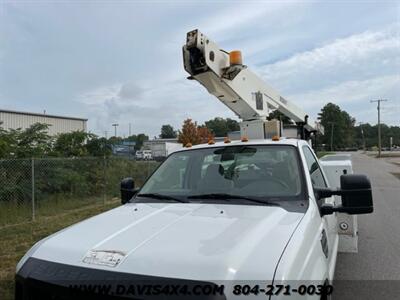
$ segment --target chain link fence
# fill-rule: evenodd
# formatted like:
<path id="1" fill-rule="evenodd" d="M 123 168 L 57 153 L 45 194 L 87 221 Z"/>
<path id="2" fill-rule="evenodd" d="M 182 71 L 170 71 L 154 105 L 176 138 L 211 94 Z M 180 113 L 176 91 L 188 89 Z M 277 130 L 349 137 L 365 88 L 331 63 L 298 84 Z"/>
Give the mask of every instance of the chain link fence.
<path id="1" fill-rule="evenodd" d="M 122 178 L 129 177 L 134 177 L 136 186 L 140 187 L 157 166 L 160 163 L 153 161 L 136 161 L 132 159 L 116 157 L 98 158 L 84 157 L 82 158 L 54 158 L 14 159 L 0 160 L 0 227 L 31 221 L 38 217 L 45 216 L 52 216 L 76 209 L 80 209 L 90 205 L 100 205 L 119 197 L 119 185 Z"/>

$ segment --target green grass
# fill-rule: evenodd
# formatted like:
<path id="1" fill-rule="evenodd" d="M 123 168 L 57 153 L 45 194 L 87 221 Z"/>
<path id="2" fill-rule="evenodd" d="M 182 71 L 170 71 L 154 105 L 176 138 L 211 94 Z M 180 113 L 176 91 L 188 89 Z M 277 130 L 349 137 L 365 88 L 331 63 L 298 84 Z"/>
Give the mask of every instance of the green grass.
<path id="1" fill-rule="evenodd" d="M 318 158 L 320 158 L 326 155 L 333 154 L 335 154 L 335 152 L 325 151 L 321 151 L 316 153 Z"/>
<path id="2" fill-rule="evenodd" d="M 35 197 L 35 221 L 32 221 L 31 182 L 31 160 L 0 160 L 0 176 L 3 183 L 0 187 L 0 300 L 12 299 L 13 291 L 13 280 L 16 264 L 26 251 L 37 241 L 63 228 L 114 207 L 120 204 L 118 200 L 109 200 L 104 203 L 105 199 L 110 199 L 119 195 L 120 179 L 127 177 L 133 177 L 138 188 L 159 164 L 158 162 L 141 162 L 119 158 L 91 158 L 69 159 L 62 158 L 58 159 L 35 159 L 34 185 Z"/>
<path id="3" fill-rule="evenodd" d="M 400 152 L 384 152 L 386 153 L 381 153 L 381 158 L 389 158 L 393 157 L 397 158 L 395 157 L 400 157 Z M 378 156 L 378 154 L 375 155 Z"/>
<path id="4" fill-rule="evenodd" d="M 32 245 L 39 240 L 61 229 L 85 219 L 115 207 L 119 205 L 119 200 L 114 199 L 106 202 L 104 205 L 102 201 L 96 201 L 93 203 L 86 203 L 82 207 L 82 200 L 80 206 L 74 205 L 78 203 L 70 202 L 56 204 L 48 205 L 42 205 L 42 213 L 38 214 L 35 222 L 26 222 L 17 224 L 0 227 L 0 300 L 13 299 L 13 281 L 16 265 L 19 260 Z M 62 207 L 66 208 L 62 213 L 61 210 Z"/>
<path id="5" fill-rule="evenodd" d="M 35 208 L 35 217 L 51 216 L 71 210 L 82 208 L 96 204 L 102 204 L 104 200 L 102 196 L 96 197 L 86 197 L 82 199 L 64 195 L 59 195 L 48 198 L 44 200 L 36 201 Z M 32 220 L 32 206 L 31 202 L 20 203 L 10 202 L 0 202 L 0 229 L 3 227 L 28 222 Z"/>

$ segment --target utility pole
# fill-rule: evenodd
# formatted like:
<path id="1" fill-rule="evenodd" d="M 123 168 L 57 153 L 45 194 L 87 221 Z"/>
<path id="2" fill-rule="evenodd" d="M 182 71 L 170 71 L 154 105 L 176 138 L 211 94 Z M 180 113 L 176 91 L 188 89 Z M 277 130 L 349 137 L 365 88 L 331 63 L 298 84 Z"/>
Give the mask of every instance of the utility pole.
<path id="1" fill-rule="evenodd" d="M 359 124 L 361 131 L 362 138 L 363 144 L 363 150 L 365 153 L 366 149 L 366 146 L 364 132 L 362 126 L 363 123 L 361 122 L 357 123 Z"/>
<path id="2" fill-rule="evenodd" d="M 129 158 L 131 158 L 131 151 L 132 153 L 131 145 L 131 141 L 128 140 L 128 154 Z M 129 123 L 129 130 L 128 139 L 131 137 L 131 123 Z"/>
<path id="3" fill-rule="evenodd" d="M 117 137 L 117 127 L 120 125 L 116 123 L 112 124 L 112 126 L 114 126 L 115 137 Z"/>
<path id="4" fill-rule="evenodd" d="M 385 102 L 389 100 L 385 99 L 378 99 L 376 100 L 371 100 L 370 102 L 372 103 L 377 102 L 378 120 L 378 157 L 381 157 L 381 134 L 380 117 L 380 106 L 381 102 Z"/>

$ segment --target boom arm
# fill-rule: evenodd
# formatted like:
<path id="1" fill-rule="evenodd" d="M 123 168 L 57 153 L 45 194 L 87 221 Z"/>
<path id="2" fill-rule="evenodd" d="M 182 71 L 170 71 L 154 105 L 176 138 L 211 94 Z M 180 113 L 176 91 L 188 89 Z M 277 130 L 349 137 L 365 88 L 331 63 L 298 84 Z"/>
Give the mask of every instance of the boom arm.
<path id="1" fill-rule="evenodd" d="M 238 117 L 244 121 L 259 120 L 266 120 L 271 110 L 277 110 L 285 115 L 301 126 L 309 133 L 317 131 L 323 133 L 323 128 L 318 124 L 313 122 L 304 111 L 284 98 L 275 90 L 240 62 L 231 63 L 229 53 L 219 48 L 218 45 L 210 40 L 198 30 L 195 30 L 187 33 L 186 45 L 183 46 L 184 69 L 191 75 L 188 79 L 194 79 L 201 83 L 211 94 L 215 96 L 223 103 L 231 109 Z"/>

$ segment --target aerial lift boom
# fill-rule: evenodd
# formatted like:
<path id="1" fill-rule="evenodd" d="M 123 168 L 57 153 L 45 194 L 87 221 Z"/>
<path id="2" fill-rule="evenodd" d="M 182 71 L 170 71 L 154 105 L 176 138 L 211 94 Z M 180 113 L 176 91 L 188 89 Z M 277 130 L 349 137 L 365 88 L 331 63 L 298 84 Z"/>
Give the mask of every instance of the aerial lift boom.
<path id="1" fill-rule="evenodd" d="M 308 140 L 312 134 L 318 133 L 323 133 L 323 127 L 318 123 L 313 122 L 305 112 L 294 104 L 281 96 L 279 93 L 267 84 L 242 63 L 241 54 L 239 51 L 233 51 L 229 53 L 219 48 L 217 44 L 213 42 L 198 30 L 194 30 L 187 33 L 186 43 L 183 47 L 183 57 L 185 70 L 190 74 L 189 79 L 193 79 L 199 82 L 213 95 L 232 110 L 242 121 L 241 126 L 242 135 L 244 134 L 251 138 L 264 138 L 268 137 L 268 127 L 267 117 L 271 111 L 277 110 L 295 122 L 297 126 L 297 137 Z M 279 133 L 283 132 L 281 127 Z"/>

